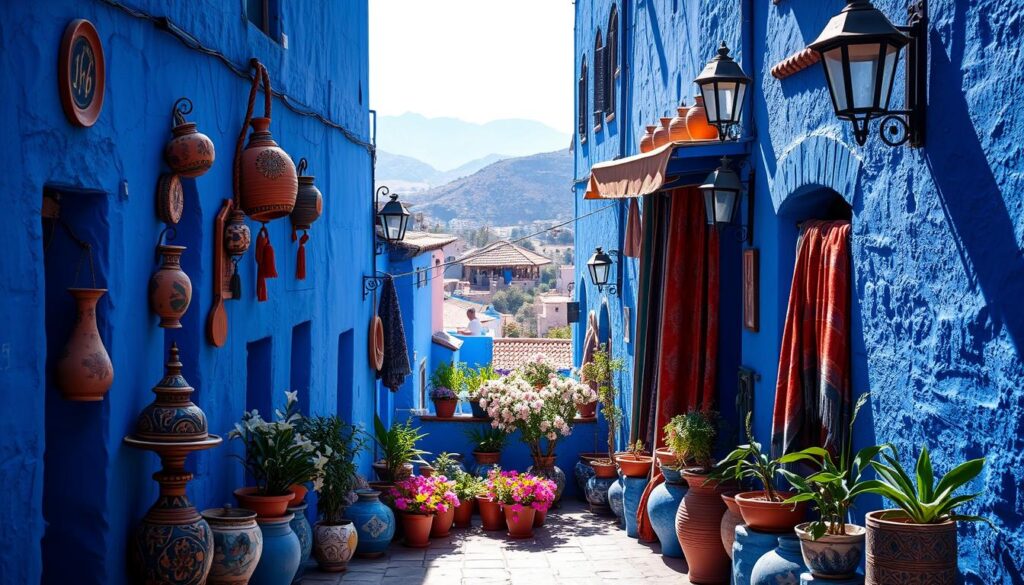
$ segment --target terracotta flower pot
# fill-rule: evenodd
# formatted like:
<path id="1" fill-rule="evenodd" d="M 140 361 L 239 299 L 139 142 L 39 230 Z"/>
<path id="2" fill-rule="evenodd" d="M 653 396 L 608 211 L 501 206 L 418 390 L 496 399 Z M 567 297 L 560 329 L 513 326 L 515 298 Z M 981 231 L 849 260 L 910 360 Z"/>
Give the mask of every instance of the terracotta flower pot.
<path id="1" fill-rule="evenodd" d="M 477 496 L 476 499 L 482 522 L 482 528 L 486 531 L 493 531 L 505 529 L 505 523 L 502 517 L 500 504 L 491 500 L 485 496 Z"/>
<path id="2" fill-rule="evenodd" d="M 734 492 L 724 493 L 721 496 L 727 508 L 727 512 L 723 515 L 720 526 L 720 534 L 723 547 L 727 555 L 732 559 L 733 553 L 733 546 L 736 537 L 735 530 L 736 527 L 743 524 L 743 519 L 738 505 L 735 501 Z"/>
<path id="3" fill-rule="evenodd" d="M 439 512 L 433 515 L 433 519 L 430 534 L 430 538 L 442 538 L 448 536 L 453 523 L 456 511 L 455 507 L 450 507 L 444 512 Z"/>
<path id="4" fill-rule="evenodd" d="M 668 126 L 671 121 L 671 118 L 660 118 L 661 124 L 655 127 L 655 129 L 652 135 L 654 150 L 669 143 L 670 141 Z"/>
<path id="5" fill-rule="evenodd" d="M 678 467 L 678 459 L 674 452 L 666 448 L 662 448 L 655 451 L 655 456 L 660 465 L 673 466 Z"/>
<path id="6" fill-rule="evenodd" d="M 433 515 L 403 512 L 400 515 L 404 535 L 403 544 L 408 547 L 415 548 L 426 548 L 429 544 L 430 535 L 434 519 Z"/>
<path id="7" fill-rule="evenodd" d="M 392 483 L 397 482 L 412 476 L 413 472 L 413 465 L 410 463 L 405 463 L 397 472 L 395 477 L 390 477 L 387 464 L 381 460 L 372 464 L 372 466 L 378 478 L 383 482 Z"/>
<path id="8" fill-rule="evenodd" d="M 846 524 L 846 534 L 840 535 L 826 534 L 815 540 L 806 530 L 810 523 L 801 523 L 793 529 L 800 540 L 801 552 L 804 562 L 814 576 L 824 579 L 845 579 L 852 578 L 860 564 L 863 555 L 866 528 L 852 524 Z"/>
<path id="9" fill-rule="evenodd" d="M 266 117 L 258 117 L 251 120 L 252 131 L 249 141 L 242 154 L 240 171 L 241 179 L 241 206 L 246 215 L 256 221 L 265 222 L 289 215 L 294 209 L 298 188 L 298 183 L 295 165 L 289 155 L 276 144 L 269 130 L 271 119 Z"/>
<path id="10" fill-rule="evenodd" d="M 703 97 L 698 95 L 695 99 L 695 105 L 690 107 L 686 116 L 686 126 L 692 140 L 712 140 L 718 138 L 718 132 L 716 128 L 708 123 Z"/>
<path id="11" fill-rule="evenodd" d="M 619 453 L 615 455 L 615 461 L 621 471 L 626 477 L 637 478 L 647 477 L 650 472 L 653 460 L 652 456 L 646 455 L 636 455 L 632 453 Z"/>
<path id="12" fill-rule="evenodd" d="M 639 143 L 639 149 L 641 153 L 649 152 L 654 149 L 653 134 L 657 126 L 645 126 L 645 132 L 642 136 Z"/>
<path id="13" fill-rule="evenodd" d="M 458 399 L 432 399 L 435 409 L 437 418 L 453 418 L 458 403 Z"/>
<path id="14" fill-rule="evenodd" d="M 535 509 L 533 527 L 536 528 L 542 527 L 545 523 L 548 510 L 539 510 Z"/>
<path id="15" fill-rule="evenodd" d="M 728 583 L 730 574 L 730 559 L 725 553 L 720 541 L 720 523 L 726 507 L 720 496 L 727 488 L 714 481 L 708 482 L 707 475 L 692 469 L 681 472 L 690 487 L 680 504 L 676 516 L 676 533 L 689 569 L 688 577 L 691 583 Z"/>
<path id="16" fill-rule="evenodd" d="M 459 528 L 470 528 L 472 525 L 472 516 L 476 499 L 474 498 L 470 498 L 468 499 L 460 499 L 460 505 L 454 509 L 454 527 Z"/>
<path id="17" fill-rule="evenodd" d="M 77 307 L 76 324 L 70 335 L 55 369 L 55 384 L 61 391 L 64 398 L 73 401 L 101 401 L 113 383 L 114 372 L 110 358 L 103 344 L 97 327 L 96 308 L 98 300 L 106 293 L 106 289 L 70 288 L 67 290 L 75 300 Z"/>
<path id="18" fill-rule="evenodd" d="M 591 465 L 595 472 L 595 476 L 599 478 L 613 478 L 617 477 L 617 468 L 615 464 L 606 459 L 604 460 L 597 460 L 592 462 Z"/>
<path id="19" fill-rule="evenodd" d="M 672 142 L 682 142 L 692 140 L 691 136 L 687 127 L 686 118 L 690 108 L 687 106 L 680 106 L 677 110 L 678 115 L 671 120 L 669 127 L 669 137 Z"/>
<path id="20" fill-rule="evenodd" d="M 290 489 L 294 495 L 294 499 L 290 503 L 291 506 L 295 506 L 299 505 L 303 503 L 308 492 L 308 487 L 304 484 L 293 484 Z"/>
<path id="21" fill-rule="evenodd" d="M 892 585 L 910 583 L 926 583 L 930 585 L 952 585 L 959 582 L 957 572 L 958 547 L 956 522 L 949 521 L 938 524 L 914 524 L 900 518 L 898 510 L 870 511 L 866 516 L 866 583 L 881 585 Z"/>
<path id="22" fill-rule="evenodd" d="M 285 515 L 289 504 L 294 498 L 294 494 L 290 493 L 283 495 L 271 495 L 269 496 L 259 495 L 257 487 L 245 487 L 234 490 L 234 494 L 239 503 L 240 507 L 256 512 L 258 517 L 263 518 L 277 518 Z"/>
<path id="23" fill-rule="evenodd" d="M 419 465 L 419 474 L 424 477 L 432 477 L 435 471 L 434 467 L 427 465 Z"/>
<path id="24" fill-rule="evenodd" d="M 194 178 L 205 174 L 213 165 L 215 158 L 215 151 L 214 144 L 208 136 L 196 130 L 196 124 L 192 122 L 187 122 L 176 125 L 172 130 L 173 137 L 164 148 L 164 159 L 173 172 L 186 177 Z"/>
<path id="25" fill-rule="evenodd" d="M 346 571 L 348 563 L 353 556 L 358 545 L 358 533 L 352 521 L 344 520 L 334 525 L 318 521 L 314 528 L 313 554 L 321 570 L 328 572 L 339 572 Z"/>
<path id="26" fill-rule="evenodd" d="M 754 530 L 766 532 L 788 533 L 798 524 L 805 519 L 809 502 L 801 502 L 795 505 L 768 501 L 763 491 L 740 492 L 734 496 L 741 513 L 744 523 Z M 791 492 L 777 492 L 780 497 L 785 499 L 795 495 Z"/>
<path id="27" fill-rule="evenodd" d="M 180 264 L 181 256 L 185 250 L 185 246 L 161 245 L 157 248 L 162 258 L 162 265 L 151 277 L 149 285 L 149 299 L 151 309 L 161 318 L 160 327 L 167 328 L 181 328 L 180 318 L 184 315 L 188 308 L 192 297 L 192 286 L 188 275 L 182 271 Z"/>
<path id="28" fill-rule="evenodd" d="M 594 401 L 577 407 L 578 413 L 579 418 L 584 419 L 592 419 L 596 417 L 597 406 L 598 402 Z"/>
<path id="29" fill-rule="evenodd" d="M 525 507 L 518 511 L 514 511 L 511 506 L 503 506 L 505 522 L 507 526 L 509 537 L 515 539 L 533 538 L 533 530 L 536 510 L 529 506 Z"/>

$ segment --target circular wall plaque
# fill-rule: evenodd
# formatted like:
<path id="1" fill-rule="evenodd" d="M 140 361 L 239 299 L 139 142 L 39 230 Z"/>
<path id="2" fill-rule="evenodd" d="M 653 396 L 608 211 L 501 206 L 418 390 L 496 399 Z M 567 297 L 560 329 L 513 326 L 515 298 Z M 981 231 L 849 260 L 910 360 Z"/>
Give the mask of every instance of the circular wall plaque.
<path id="1" fill-rule="evenodd" d="M 92 126 L 98 118 L 103 104 L 105 81 L 105 72 L 103 50 L 96 29 L 88 20 L 76 19 L 67 26 L 64 33 L 59 54 L 59 68 L 58 75 L 59 91 L 63 108 L 67 117 L 73 124 L 84 127 Z"/>
<path id="2" fill-rule="evenodd" d="M 157 213 L 160 219 L 166 223 L 171 224 L 177 224 L 180 220 L 183 214 L 184 196 L 180 180 L 178 174 L 166 173 L 160 176 L 157 189 Z"/>

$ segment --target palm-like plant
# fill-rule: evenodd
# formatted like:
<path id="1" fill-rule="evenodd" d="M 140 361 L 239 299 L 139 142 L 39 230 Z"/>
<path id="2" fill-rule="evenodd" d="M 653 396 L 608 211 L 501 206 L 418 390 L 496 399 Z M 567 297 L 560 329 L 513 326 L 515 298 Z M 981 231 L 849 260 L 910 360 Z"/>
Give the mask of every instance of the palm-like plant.
<path id="1" fill-rule="evenodd" d="M 387 474 L 391 481 L 398 478 L 403 467 L 408 463 L 424 463 L 422 456 L 430 453 L 416 448 L 416 443 L 427 435 L 420 432 L 419 427 L 413 427 L 411 420 L 401 423 L 394 423 L 389 430 L 377 414 L 375 416 L 373 437 L 380 449 L 381 455 L 386 467 Z"/>
<path id="2" fill-rule="evenodd" d="M 475 428 L 470 428 L 464 433 L 474 446 L 474 451 L 484 453 L 496 453 L 502 451 L 507 441 L 508 437 L 507 433 L 501 430 L 487 426 L 483 426 Z"/>
<path id="3" fill-rule="evenodd" d="M 764 494 L 767 501 L 776 503 L 784 501 L 774 486 L 774 478 L 780 472 L 781 464 L 780 459 L 773 459 L 761 451 L 761 444 L 754 440 L 752 433 L 751 417 L 748 413 L 746 420 L 746 432 L 748 439 L 748 444 L 740 445 L 714 466 L 710 473 L 707 481 L 713 481 L 742 480 L 748 478 L 759 480 L 764 487 Z"/>

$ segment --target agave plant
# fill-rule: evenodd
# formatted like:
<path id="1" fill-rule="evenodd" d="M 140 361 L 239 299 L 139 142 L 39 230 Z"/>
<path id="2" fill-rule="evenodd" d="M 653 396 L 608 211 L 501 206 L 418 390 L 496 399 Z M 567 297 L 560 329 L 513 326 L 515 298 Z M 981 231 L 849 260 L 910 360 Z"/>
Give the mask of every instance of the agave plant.
<path id="1" fill-rule="evenodd" d="M 393 479 L 399 477 L 401 469 L 408 463 L 424 463 L 422 456 L 430 453 L 416 448 L 416 443 L 427 435 L 420 432 L 420 428 L 412 426 L 411 420 L 404 423 L 394 423 L 389 430 L 377 414 L 375 416 L 373 438 L 379 447 L 382 458 L 386 466 L 388 477 Z"/>
<path id="2" fill-rule="evenodd" d="M 764 495 L 767 501 L 779 503 L 783 501 L 774 484 L 774 477 L 780 473 L 782 463 L 777 459 L 773 459 L 762 451 L 761 444 L 753 439 L 750 413 L 746 419 L 746 432 L 748 439 L 748 443 L 737 447 L 722 460 L 714 466 L 709 475 L 707 481 L 715 481 L 742 480 L 747 478 L 758 479 L 764 487 Z"/>

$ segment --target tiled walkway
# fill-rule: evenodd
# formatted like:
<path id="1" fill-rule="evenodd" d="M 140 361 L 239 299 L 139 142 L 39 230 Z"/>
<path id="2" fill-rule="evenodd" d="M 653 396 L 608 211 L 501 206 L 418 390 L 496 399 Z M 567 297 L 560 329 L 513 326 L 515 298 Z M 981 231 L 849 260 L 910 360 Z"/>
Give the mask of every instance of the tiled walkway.
<path id="1" fill-rule="evenodd" d="M 646 545 L 626 536 L 625 531 L 615 526 L 613 518 L 590 514 L 581 503 L 571 501 L 549 514 L 546 525 L 536 530 L 533 540 L 510 540 L 501 532 L 483 532 L 479 526 L 479 517 L 474 517 L 474 529 L 453 529 L 449 538 L 432 540 L 430 548 L 419 550 L 407 548 L 396 542 L 385 557 L 375 560 L 353 559 L 346 574 L 329 574 L 310 569 L 301 580 L 301 585 L 365 584 L 444 585 L 506 583 L 514 585 L 582 584 L 648 585 L 655 583 L 687 584 L 683 560 L 663 557 L 657 544 Z"/>

